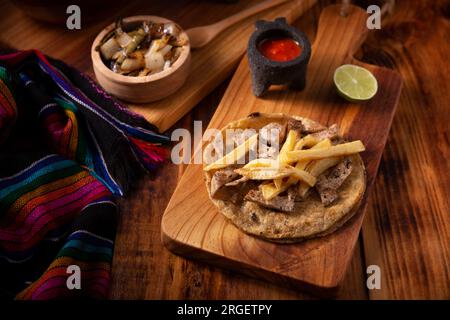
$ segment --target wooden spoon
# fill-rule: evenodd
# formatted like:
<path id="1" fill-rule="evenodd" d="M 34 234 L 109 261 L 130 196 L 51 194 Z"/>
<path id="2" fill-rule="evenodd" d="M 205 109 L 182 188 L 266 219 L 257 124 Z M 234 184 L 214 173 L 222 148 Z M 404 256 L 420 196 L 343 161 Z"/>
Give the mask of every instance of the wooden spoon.
<path id="1" fill-rule="evenodd" d="M 196 27 L 186 30 L 190 41 L 191 48 L 199 48 L 204 46 L 217 36 L 218 34 L 232 25 L 248 17 L 272 7 L 273 7 L 281 4 L 289 0 L 267 0 L 260 3 L 242 11 L 238 13 L 213 24 L 199 27 Z"/>

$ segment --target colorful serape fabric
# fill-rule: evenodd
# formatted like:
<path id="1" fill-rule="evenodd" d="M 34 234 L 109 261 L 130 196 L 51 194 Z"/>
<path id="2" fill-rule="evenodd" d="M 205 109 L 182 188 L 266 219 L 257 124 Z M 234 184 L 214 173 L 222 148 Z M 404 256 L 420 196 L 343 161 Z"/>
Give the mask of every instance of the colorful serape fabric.
<path id="1" fill-rule="evenodd" d="M 38 51 L 30 50 L 0 55 L 0 298 L 35 299 L 107 298 L 117 216 L 115 197 L 123 195 L 129 190 L 131 183 L 148 171 L 155 169 L 165 158 L 166 150 L 160 145 L 169 140 L 166 136 L 157 134 L 155 128 L 141 117 L 130 112 L 107 94 L 88 77 L 59 61 L 48 58 Z M 73 266 L 79 269 L 81 289 L 68 285 L 74 273 Z"/>

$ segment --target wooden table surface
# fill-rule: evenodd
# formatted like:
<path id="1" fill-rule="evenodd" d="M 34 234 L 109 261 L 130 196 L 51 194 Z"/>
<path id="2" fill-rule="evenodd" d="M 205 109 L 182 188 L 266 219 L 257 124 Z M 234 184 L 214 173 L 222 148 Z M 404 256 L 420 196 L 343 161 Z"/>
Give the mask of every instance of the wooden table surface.
<path id="1" fill-rule="evenodd" d="M 448 60 L 450 52 L 450 1 L 415 1 L 397 0 L 394 14 L 382 20 L 382 29 L 372 33 L 358 54 L 360 60 L 396 69 L 403 77 L 404 85 L 398 108 L 387 143 L 354 256 L 337 299 L 450 299 L 450 147 L 450 137 L 448 129 L 450 121 L 450 70 Z M 309 299 L 314 297 L 231 272 L 175 256 L 164 248 L 160 240 L 160 223 L 162 214 L 184 169 L 173 164 L 167 163 L 151 177 L 143 177 L 126 199 L 120 200 L 121 212 L 115 246 L 110 297 L 116 299 Z M 36 48 L 93 75 L 89 54 L 91 43 L 98 31 L 115 17 L 144 13 L 163 16 L 178 21 L 184 28 L 215 22 L 257 1 L 241 1 L 231 4 L 208 1 L 173 0 L 170 4 L 129 1 L 121 8 L 103 12 L 104 18 L 99 22 L 83 25 L 80 31 L 69 31 L 63 26 L 54 26 L 35 22 L 6 1 L 1 1 L 0 44 L 21 49 Z M 210 94 L 175 126 L 192 130 L 194 120 L 202 120 L 205 128 L 227 86 L 226 81 Z M 336 1 L 322 0 L 294 24 L 313 38 L 321 8 Z M 366 267 L 377 264 L 381 269 L 381 290 L 368 290 L 366 286 Z M 376 1 L 366 1 L 365 6 Z"/>

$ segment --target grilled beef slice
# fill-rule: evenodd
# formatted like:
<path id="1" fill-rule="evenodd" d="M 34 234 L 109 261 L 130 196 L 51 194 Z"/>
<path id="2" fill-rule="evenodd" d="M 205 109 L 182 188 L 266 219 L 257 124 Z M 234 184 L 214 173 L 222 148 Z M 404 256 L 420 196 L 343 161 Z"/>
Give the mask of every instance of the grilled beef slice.
<path id="1" fill-rule="evenodd" d="M 242 183 L 246 182 L 251 179 L 247 178 L 249 177 L 243 176 L 241 178 L 234 180 L 225 184 L 225 186 L 231 187 L 236 186 L 237 186 Z"/>
<path id="2" fill-rule="evenodd" d="M 245 197 L 244 200 L 252 201 L 260 205 L 268 208 L 286 212 L 291 212 L 294 210 L 295 200 L 295 193 L 288 192 L 287 196 L 277 196 L 270 200 L 265 200 L 260 190 L 250 190 Z"/>
<path id="3" fill-rule="evenodd" d="M 247 177 L 243 177 L 237 178 L 240 176 L 234 172 L 236 166 L 230 166 L 230 167 L 219 170 L 215 172 L 211 180 L 211 185 L 210 189 L 212 198 L 221 200 L 225 200 L 230 201 L 236 204 L 241 203 L 249 190 L 257 188 L 257 185 L 255 181 L 250 181 Z"/>
<path id="4" fill-rule="evenodd" d="M 269 146 L 272 146 L 277 147 L 281 146 L 286 136 L 286 125 L 282 125 L 278 123 L 274 122 L 272 122 L 263 127 L 259 130 L 259 137 L 263 143 L 264 143 Z"/>
<path id="5" fill-rule="evenodd" d="M 253 135 L 254 135 L 255 131 L 251 130 L 235 129 L 233 130 L 235 131 L 227 133 L 226 139 L 232 138 L 231 139 L 231 141 L 227 141 L 227 144 L 232 143 L 234 143 L 233 147 L 237 147 L 237 146 L 242 144 L 243 143 Z"/>
<path id="6" fill-rule="evenodd" d="M 326 127 L 318 123 L 307 122 L 307 121 L 303 122 L 299 120 L 293 119 L 289 119 L 287 125 L 287 129 L 288 133 L 291 130 L 296 130 L 300 132 L 298 133 L 307 133 L 305 134 L 313 133 L 325 130 L 327 128 Z"/>
<path id="7" fill-rule="evenodd" d="M 342 185 L 345 180 L 350 174 L 352 170 L 352 163 L 350 158 L 345 158 L 344 160 L 334 167 L 328 175 L 323 174 L 318 177 L 315 187 L 319 194 L 322 202 L 325 206 L 332 204 L 338 197 L 337 189 Z"/>
<path id="8" fill-rule="evenodd" d="M 302 122 L 303 121 L 293 119 L 289 119 L 287 123 L 287 132 L 294 130 L 301 134 L 302 133 L 305 131 L 304 126 Z"/>
<path id="9" fill-rule="evenodd" d="M 330 126 L 330 127 L 312 134 L 311 135 L 319 140 L 330 139 L 334 139 L 338 137 L 339 129 L 337 125 L 335 124 L 334 124 Z"/>
<path id="10" fill-rule="evenodd" d="M 212 197 L 216 197 L 216 195 L 220 189 L 221 189 L 228 183 L 229 183 L 234 180 L 240 176 L 238 174 L 234 172 L 234 168 L 229 167 L 215 172 L 211 180 L 211 186 L 210 188 Z"/>
<path id="11" fill-rule="evenodd" d="M 276 159 L 279 153 L 279 149 L 273 146 L 268 146 L 263 144 L 258 146 L 258 158 L 263 159 Z"/>
<path id="12" fill-rule="evenodd" d="M 258 158 L 267 159 L 275 159 L 278 155 L 280 147 L 283 143 L 285 139 L 286 135 L 286 125 L 282 125 L 276 122 L 272 122 L 263 127 L 259 131 L 259 143 L 257 147 L 258 155 L 257 153 Z"/>

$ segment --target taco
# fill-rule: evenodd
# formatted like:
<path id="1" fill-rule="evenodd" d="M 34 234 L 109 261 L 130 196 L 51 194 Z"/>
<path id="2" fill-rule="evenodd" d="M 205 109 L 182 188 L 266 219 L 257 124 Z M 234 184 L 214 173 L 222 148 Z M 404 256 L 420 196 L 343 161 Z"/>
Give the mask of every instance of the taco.
<path id="1" fill-rule="evenodd" d="M 364 193 L 366 185 L 365 168 L 359 153 L 365 150 L 361 141 L 347 142 L 340 134 L 337 125 L 326 127 L 310 119 L 282 114 L 272 114 L 254 113 L 245 118 L 229 123 L 204 149 L 204 171 L 207 189 L 211 200 L 222 214 L 241 230 L 249 234 L 274 242 L 289 243 L 326 235 L 336 230 L 354 215 Z"/>

